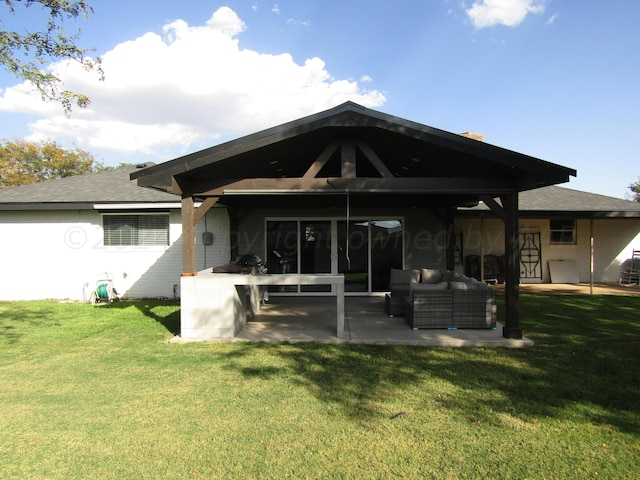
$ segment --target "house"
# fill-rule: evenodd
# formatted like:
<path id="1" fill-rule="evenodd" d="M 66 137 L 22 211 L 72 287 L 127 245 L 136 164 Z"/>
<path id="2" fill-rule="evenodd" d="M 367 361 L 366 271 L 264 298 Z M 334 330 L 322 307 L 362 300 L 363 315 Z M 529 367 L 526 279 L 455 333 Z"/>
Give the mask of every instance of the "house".
<path id="1" fill-rule="evenodd" d="M 2 255 L 2 274 L 0 278 L 0 300 L 61 299 L 88 300 L 100 279 L 110 278 L 119 295 L 131 298 L 150 297 L 173 297 L 179 295 L 179 275 L 181 267 L 181 250 L 180 199 L 175 195 L 138 187 L 129 177 L 136 167 L 124 167 L 115 169 L 0 190 L 0 251 Z M 206 246 L 199 242 L 197 250 L 197 265 L 203 267 L 228 261 L 228 217 L 223 208 L 210 210 L 198 227 L 198 233 L 217 232 Z"/>
<path id="2" fill-rule="evenodd" d="M 640 250 L 640 203 L 556 186 L 549 186 L 520 193 L 519 245 L 520 249 L 520 282 L 525 283 L 562 283 L 619 282 L 622 263 L 631 258 L 634 250 Z M 503 255 L 503 230 L 501 223 L 486 205 L 481 203 L 475 207 L 458 209 L 455 222 L 460 248 L 457 268 L 461 271 L 467 270 L 459 264 L 473 255 Z"/>
<path id="3" fill-rule="evenodd" d="M 207 325 L 209 295 L 198 300 L 198 279 L 185 281 L 185 277 L 197 277 L 193 229 L 201 216 L 214 205 L 225 205 L 230 216 L 232 258 L 242 251 L 264 251 L 271 272 L 285 271 L 303 274 L 343 273 L 346 292 L 370 293 L 386 289 L 390 267 L 455 269 L 456 238 L 454 222 L 458 211 L 484 203 L 503 224 L 503 273 L 505 281 L 506 324 L 502 333 L 508 338 L 520 338 L 518 292 L 520 272 L 519 249 L 519 196 L 523 192 L 567 182 L 577 172 L 562 166 L 375 111 L 347 102 L 341 106 L 136 172 L 131 176 L 142 186 L 179 194 L 182 199 L 183 251 L 182 284 L 189 284 L 188 304 L 193 307 L 192 325 Z M 335 287 L 298 285 L 275 286 L 292 294 L 309 294 Z M 195 200 L 202 200 L 202 207 L 194 208 Z"/>
<path id="4" fill-rule="evenodd" d="M 553 281 L 548 262 L 563 261 L 574 267 L 579 281 L 617 281 L 620 263 L 640 246 L 640 204 L 558 187 L 575 174 L 574 170 L 458 135 L 365 108 L 349 102 L 341 106 L 164 163 L 143 168 L 122 168 L 0 191 L 0 249 L 3 253 L 3 272 L 0 299 L 68 298 L 85 300 L 102 277 L 109 276 L 121 297 L 181 297 L 180 280 L 213 266 L 224 264 L 246 253 L 254 253 L 265 259 L 270 273 L 343 273 L 346 295 L 366 295 L 387 290 L 390 268 L 435 268 L 464 270 L 467 257 L 502 256 L 510 320 L 506 334 L 520 335 L 517 317 L 517 281 Z M 269 287 L 272 295 L 328 295 L 335 288 L 330 285 L 278 285 Z"/>

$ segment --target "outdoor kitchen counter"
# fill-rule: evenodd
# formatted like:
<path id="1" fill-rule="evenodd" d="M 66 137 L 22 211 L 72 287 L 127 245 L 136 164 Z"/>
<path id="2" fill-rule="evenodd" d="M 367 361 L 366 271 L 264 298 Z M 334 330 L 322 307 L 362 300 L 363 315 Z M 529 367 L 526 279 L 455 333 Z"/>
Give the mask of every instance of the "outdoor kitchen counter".
<path id="1" fill-rule="evenodd" d="M 336 308 L 337 338 L 344 338 L 344 276 L 328 274 L 242 274 L 212 273 L 210 268 L 195 275 L 181 277 L 181 338 L 193 340 L 203 340 L 234 337 L 246 326 L 247 314 L 253 315 L 260 309 L 260 287 L 266 285 L 336 285 Z"/>

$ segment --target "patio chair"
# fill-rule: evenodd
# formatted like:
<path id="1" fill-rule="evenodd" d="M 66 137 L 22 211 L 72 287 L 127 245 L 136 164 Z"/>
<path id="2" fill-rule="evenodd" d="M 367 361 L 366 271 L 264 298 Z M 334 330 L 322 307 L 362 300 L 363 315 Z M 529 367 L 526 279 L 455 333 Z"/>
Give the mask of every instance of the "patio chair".
<path id="1" fill-rule="evenodd" d="M 621 267 L 619 283 L 624 286 L 640 285 L 640 250 L 636 250 L 634 249 L 632 253 L 632 257 L 622 262 Z"/>
<path id="2" fill-rule="evenodd" d="M 500 283 L 504 283 L 502 271 L 503 271 L 499 258 L 495 255 L 484 255 L 483 261 L 484 267 L 484 273 L 483 277 L 485 282 Z"/>

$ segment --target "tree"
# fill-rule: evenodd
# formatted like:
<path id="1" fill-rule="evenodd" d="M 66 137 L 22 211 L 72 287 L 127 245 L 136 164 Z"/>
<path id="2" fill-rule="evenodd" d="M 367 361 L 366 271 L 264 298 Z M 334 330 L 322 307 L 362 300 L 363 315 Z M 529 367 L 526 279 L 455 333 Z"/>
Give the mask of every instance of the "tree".
<path id="1" fill-rule="evenodd" d="M 71 176 L 100 170 L 104 168 L 102 164 L 96 161 L 91 154 L 78 148 L 70 150 L 59 146 L 53 141 L 46 141 L 38 143 L 33 143 L 23 140 L 5 141 L 0 144 L 0 188 L 4 188 Z"/>
<path id="2" fill-rule="evenodd" d="M 632 194 L 631 193 L 631 198 L 633 201 L 640 202 L 640 176 L 637 182 L 630 184 L 628 188 L 631 190 Z"/>
<path id="3" fill-rule="evenodd" d="M 27 31 L 23 33 L 3 29 L 0 20 L 0 62 L 8 72 L 31 83 L 42 95 L 43 100 L 52 100 L 60 102 L 66 114 L 70 114 L 74 102 L 82 109 L 90 104 L 90 98 L 83 94 L 60 89 L 62 80 L 52 73 L 47 73 L 41 69 L 46 63 L 68 59 L 77 62 L 87 71 L 96 70 L 102 80 L 104 77 L 100 58 L 93 59 L 87 55 L 90 50 L 79 48 L 76 44 L 81 29 L 73 34 L 66 33 L 65 24 L 82 16 L 85 20 L 94 10 L 85 0 L 3 0 L 2 2 L 10 15 L 15 16 L 17 6 L 21 9 L 41 7 L 46 18 L 46 24 L 38 31 Z"/>

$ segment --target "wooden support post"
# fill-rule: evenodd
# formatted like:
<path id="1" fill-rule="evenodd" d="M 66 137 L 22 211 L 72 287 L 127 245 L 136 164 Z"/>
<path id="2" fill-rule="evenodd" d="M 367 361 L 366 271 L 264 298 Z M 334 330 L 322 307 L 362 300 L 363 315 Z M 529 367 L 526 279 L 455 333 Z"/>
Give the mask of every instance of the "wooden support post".
<path id="1" fill-rule="evenodd" d="M 519 236 L 518 231 L 519 217 L 518 192 L 514 191 L 501 197 L 502 205 L 504 210 L 505 230 L 505 304 L 506 310 L 505 321 L 505 325 L 503 329 L 503 337 L 507 338 L 522 339 L 522 330 L 520 326 L 519 315 L 519 284 L 520 280 L 519 271 L 520 262 L 519 253 Z"/>
<path id="2" fill-rule="evenodd" d="M 450 271 L 453 271 L 455 267 L 454 263 L 455 261 L 455 240 L 454 223 L 455 207 L 446 207 L 444 226 L 446 230 L 446 241 L 445 250 L 446 248 L 445 268 Z"/>
<path id="3" fill-rule="evenodd" d="M 194 217 L 194 201 L 193 197 L 188 196 L 182 198 L 181 206 L 182 228 L 182 276 L 196 276 L 195 265 L 195 240 Z"/>

